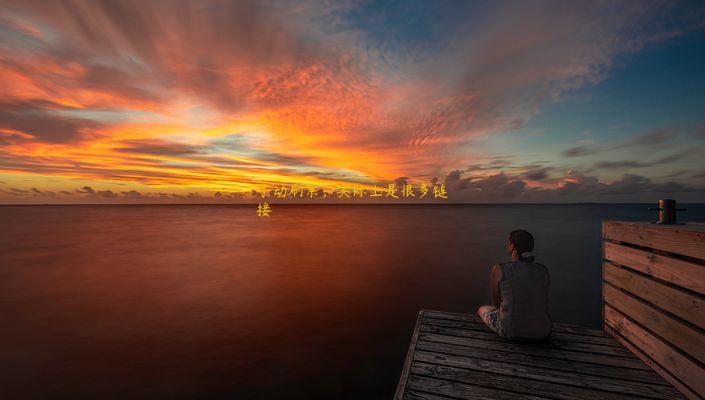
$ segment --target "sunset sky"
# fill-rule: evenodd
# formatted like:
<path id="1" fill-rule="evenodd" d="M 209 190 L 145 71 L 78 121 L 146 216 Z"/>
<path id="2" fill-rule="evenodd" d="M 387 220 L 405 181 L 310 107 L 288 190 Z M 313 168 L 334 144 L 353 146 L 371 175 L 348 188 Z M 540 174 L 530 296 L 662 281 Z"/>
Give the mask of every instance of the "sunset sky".
<path id="1" fill-rule="evenodd" d="M 283 184 L 331 189 L 356 185 L 444 183 L 453 201 L 498 202 L 654 201 L 668 196 L 683 201 L 705 201 L 705 4 L 701 2 L 646 1 L 470 2 L 432 1 L 367 2 L 129 1 L 0 1 L 0 203 L 96 203 L 227 202 L 248 201 L 250 193 Z"/>

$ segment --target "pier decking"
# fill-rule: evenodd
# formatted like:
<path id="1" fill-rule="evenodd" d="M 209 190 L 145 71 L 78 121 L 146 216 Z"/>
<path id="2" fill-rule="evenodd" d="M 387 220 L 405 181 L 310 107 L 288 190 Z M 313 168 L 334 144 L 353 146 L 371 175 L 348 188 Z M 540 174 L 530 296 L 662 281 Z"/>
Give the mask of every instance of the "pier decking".
<path id="1" fill-rule="evenodd" d="M 605 331 L 555 323 L 551 342 L 539 345 L 530 345 L 513 343 L 499 337 L 484 326 L 478 317 L 473 315 L 422 310 L 419 314 L 396 393 L 395 399 L 650 399 L 684 399 L 683 395 Z"/>

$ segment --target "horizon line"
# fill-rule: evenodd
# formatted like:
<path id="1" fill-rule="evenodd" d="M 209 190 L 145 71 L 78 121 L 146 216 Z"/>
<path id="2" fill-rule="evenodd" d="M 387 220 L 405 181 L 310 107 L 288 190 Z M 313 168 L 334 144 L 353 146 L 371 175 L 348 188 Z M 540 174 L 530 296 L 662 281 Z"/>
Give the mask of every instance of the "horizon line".
<path id="1" fill-rule="evenodd" d="M 583 205 L 587 204 L 604 205 L 652 205 L 658 202 L 592 202 L 588 201 L 582 202 L 480 202 L 476 203 L 472 202 L 429 202 L 423 203 L 403 202 L 380 202 L 374 203 L 352 202 L 322 202 L 318 203 L 308 202 L 264 202 L 240 203 L 0 203 L 0 206 L 186 206 L 202 206 L 206 205 L 221 206 L 250 206 L 265 203 L 278 206 L 285 205 L 375 205 L 399 205 L 403 206 L 420 205 L 493 205 Z M 705 205 L 705 202 L 684 202 L 677 204 Z"/>

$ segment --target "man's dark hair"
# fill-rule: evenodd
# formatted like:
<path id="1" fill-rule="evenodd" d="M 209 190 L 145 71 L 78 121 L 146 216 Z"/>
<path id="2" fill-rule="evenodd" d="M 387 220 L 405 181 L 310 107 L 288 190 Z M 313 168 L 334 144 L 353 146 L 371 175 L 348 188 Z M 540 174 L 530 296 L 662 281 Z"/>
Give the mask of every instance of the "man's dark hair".
<path id="1" fill-rule="evenodd" d="M 526 259 L 522 255 L 524 253 L 533 251 L 534 247 L 534 238 L 529 232 L 525 230 L 520 229 L 510 232 L 509 236 L 509 240 L 517 251 L 520 261 Z M 526 258 L 527 261 L 533 261 L 533 256 Z"/>

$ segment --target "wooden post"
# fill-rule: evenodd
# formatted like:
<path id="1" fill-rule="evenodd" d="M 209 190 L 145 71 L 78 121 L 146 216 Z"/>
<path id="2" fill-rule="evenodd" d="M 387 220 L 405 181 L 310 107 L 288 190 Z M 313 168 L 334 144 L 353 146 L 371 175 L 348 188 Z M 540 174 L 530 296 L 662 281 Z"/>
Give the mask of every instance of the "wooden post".
<path id="1" fill-rule="evenodd" d="M 603 313 L 604 329 L 645 362 L 690 399 L 701 399 L 705 397 L 705 224 L 661 225 L 646 223 L 607 221 L 603 223 L 604 256 L 603 273 Z"/>

